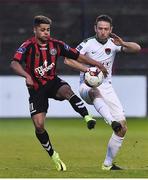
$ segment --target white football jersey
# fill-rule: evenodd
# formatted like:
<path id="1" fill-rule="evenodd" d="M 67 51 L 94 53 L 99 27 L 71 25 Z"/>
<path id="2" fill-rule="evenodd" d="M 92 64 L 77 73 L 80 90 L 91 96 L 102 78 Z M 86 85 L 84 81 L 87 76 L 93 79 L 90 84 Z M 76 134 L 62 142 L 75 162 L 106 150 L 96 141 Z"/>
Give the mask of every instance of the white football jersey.
<path id="1" fill-rule="evenodd" d="M 104 81 L 111 81 L 112 72 L 112 68 L 115 56 L 117 52 L 121 51 L 121 46 L 118 46 L 113 43 L 111 38 L 109 38 L 107 42 L 104 44 L 103 44 L 98 41 L 97 40 L 95 36 L 90 38 L 89 38 L 85 40 L 81 43 L 78 45 L 76 49 L 82 54 L 90 57 L 91 58 L 100 62 L 104 65 L 108 72 L 108 76 L 106 77 Z M 84 74 L 82 71 L 80 74 L 80 82 L 81 84 L 84 80 Z"/>

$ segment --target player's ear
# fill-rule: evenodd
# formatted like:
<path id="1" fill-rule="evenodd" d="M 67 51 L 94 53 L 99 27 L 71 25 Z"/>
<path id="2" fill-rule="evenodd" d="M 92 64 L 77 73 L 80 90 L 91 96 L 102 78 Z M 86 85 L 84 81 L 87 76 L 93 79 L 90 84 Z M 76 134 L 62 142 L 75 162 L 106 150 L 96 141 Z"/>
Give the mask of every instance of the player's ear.
<path id="1" fill-rule="evenodd" d="M 112 25 L 111 28 L 110 33 L 112 33 L 113 27 Z"/>
<path id="2" fill-rule="evenodd" d="M 34 35 L 36 32 L 36 28 L 33 29 Z"/>
<path id="3" fill-rule="evenodd" d="M 94 25 L 94 31 L 97 32 L 97 27 L 98 26 Z"/>

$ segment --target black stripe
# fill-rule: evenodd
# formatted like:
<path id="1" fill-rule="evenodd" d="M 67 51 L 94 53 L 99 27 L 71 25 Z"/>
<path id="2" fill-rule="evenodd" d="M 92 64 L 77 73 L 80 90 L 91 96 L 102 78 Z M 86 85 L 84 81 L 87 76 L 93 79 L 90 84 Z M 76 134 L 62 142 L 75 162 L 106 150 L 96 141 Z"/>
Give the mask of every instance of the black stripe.
<path id="1" fill-rule="evenodd" d="M 31 62 L 30 66 L 32 75 L 35 80 L 38 84 L 40 87 L 42 84 L 35 75 L 34 71 L 35 65 L 35 54 L 36 54 L 35 50 L 35 46 L 33 45 L 32 44 L 32 49 L 31 58 Z"/>

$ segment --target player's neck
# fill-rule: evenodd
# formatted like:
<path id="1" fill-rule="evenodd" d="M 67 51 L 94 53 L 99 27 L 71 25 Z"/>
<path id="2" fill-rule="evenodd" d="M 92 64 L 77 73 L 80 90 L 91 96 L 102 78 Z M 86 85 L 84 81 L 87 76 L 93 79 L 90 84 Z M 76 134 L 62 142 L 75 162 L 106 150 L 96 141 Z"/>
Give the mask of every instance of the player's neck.
<path id="1" fill-rule="evenodd" d="M 104 44 L 109 40 L 107 39 L 101 39 L 96 35 L 95 37 L 98 42 L 102 44 Z"/>
<path id="2" fill-rule="evenodd" d="M 42 46 L 46 46 L 47 45 L 47 41 L 41 41 L 41 40 L 36 38 L 36 41 L 38 45 Z"/>

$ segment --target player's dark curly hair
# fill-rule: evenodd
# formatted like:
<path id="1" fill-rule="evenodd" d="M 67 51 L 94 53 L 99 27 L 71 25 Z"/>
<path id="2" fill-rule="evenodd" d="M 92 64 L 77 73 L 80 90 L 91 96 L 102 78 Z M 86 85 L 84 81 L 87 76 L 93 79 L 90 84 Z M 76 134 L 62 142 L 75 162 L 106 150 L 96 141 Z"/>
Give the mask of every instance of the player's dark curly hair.
<path id="1" fill-rule="evenodd" d="M 104 21 L 109 22 L 112 27 L 112 18 L 110 16 L 103 14 L 101 15 L 100 15 L 96 18 L 95 25 L 96 26 L 99 21 Z"/>
<path id="2" fill-rule="evenodd" d="M 41 24 L 47 24 L 51 25 L 52 24 L 52 20 L 51 19 L 47 17 L 42 15 L 39 15 L 34 17 L 34 23 L 33 21 L 34 26 L 37 26 Z"/>

